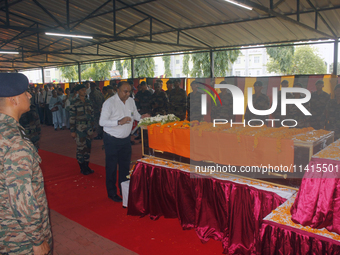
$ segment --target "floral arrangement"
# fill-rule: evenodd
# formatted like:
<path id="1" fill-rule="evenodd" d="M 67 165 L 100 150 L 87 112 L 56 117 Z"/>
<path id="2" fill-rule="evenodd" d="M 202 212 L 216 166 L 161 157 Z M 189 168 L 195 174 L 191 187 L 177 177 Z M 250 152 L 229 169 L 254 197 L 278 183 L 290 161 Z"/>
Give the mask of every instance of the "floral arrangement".
<path id="1" fill-rule="evenodd" d="M 139 126 L 148 126 L 153 124 L 158 123 L 164 124 L 172 122 L 179 121 L 180 119 L 173 114 L 169 114 L 167 115 L 158 115 L 154 117 L 148 117 L 141 119 L 138 125 Z"/>

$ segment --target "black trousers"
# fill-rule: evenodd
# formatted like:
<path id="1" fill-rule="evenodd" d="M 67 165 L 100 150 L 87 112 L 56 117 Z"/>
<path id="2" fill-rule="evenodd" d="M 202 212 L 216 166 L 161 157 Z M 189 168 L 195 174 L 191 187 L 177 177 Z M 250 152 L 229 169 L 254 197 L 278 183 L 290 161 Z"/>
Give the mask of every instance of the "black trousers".
<path id="1" fill-rule="evenodd" d="M 116 195 L 117 193 L 116 180 L 117 182 L 117 164 L 119 167 L 119 185 L 120 195 L 122 195 L 121 183 L 127 180 L 126 176 L 129 174 L 131 158 L 132 149 L 131 148 L 130 135 L 126 138 L 117 138 L 110 135 L 105 132 L 103 138 L 105 150 L 106 175 L 106 185 L 108 196 L 112 197 Z"/>

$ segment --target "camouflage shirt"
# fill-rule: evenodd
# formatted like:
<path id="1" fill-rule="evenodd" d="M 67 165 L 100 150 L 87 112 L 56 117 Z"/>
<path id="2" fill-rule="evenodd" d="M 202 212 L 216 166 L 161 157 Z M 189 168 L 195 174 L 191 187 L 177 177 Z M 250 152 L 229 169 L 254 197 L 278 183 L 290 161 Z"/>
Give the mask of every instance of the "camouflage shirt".
<path id="1" fill-rule="evenodd" d="M 168 98 L 165 92 L 161 91 L 158 93 L 156 92 L 152 94 L 150 101 L 150 105 L 152 110 L 152 116 L 155 116 L 159 114 L 162 115 L 166 115 L 168 111 Z"/>
<path id="2" fill-rule="evenodd" d="M 268 96 L 262 93 L 261 92 L 257 98 L 255 94 L 252 95 L 253 103 L 253 105 L 256 110 L 266 110 L 270 108 L 269 105 L 269 100 Z M 264 121 L 264 124 L 268 124 L 267 123 L 265 120 L 266 118 L 267 120 L 269 116 L 265 115 L 267 116 L 256 115 L 250 112 L 248 105 L 246 111 L 245 116 L 245 120 L 247 121 L 251 119 L 260 119 Z"/>
<path id="3" fill-rule="evenodd" d="M 150 100 L 152 95 L 150 91 L 148 90 L 144 90 L 146 91 L 138 91 L 135 97 L 139 101 L 136 101 L 136 106 L 139 111 L 140 114 L 150 113 L 151 111 L 150 104 Z"/>
<path id="4" fill-rule="evenodd" d="M 19 121 L 25 130 L 26 135 L 27 135 L 36 148 L 39 149 L 39 143 L 41 132 L 41 126 L 39 116 L 34 105 L 31 105 L 30 111 L 27 112 L 22 115 Z"/>
<path id="5" fill-rule="evenodd" d="M 324 113 L 327 103 L 330 99 L 330 95 L 327 93 L 323 91 L 319 94 L 318 95 L 316 91 L 311 94 L 310 107 L 310 111 L 312 115 L 310 118 L 310 125 L 315 129 L 323 129 L 325 125 L 325 121 L 326 121 Z"/>
<path id="6" fill-rule="evenodd" d="M 92 128 L 93 128 L 94 124 L 94 114 L 92 105 L 89 99 L 85 98 L 85 102 L 81 101 L 81 99 L 77 98 L 73 101 L 73 103 L 70 107 L 70 129 L 71 133 L 76 132 L 76 128 L 77 124 L 83 124 L 87 125 Z"/>
<path id="7" fill-rule="evenodd" d="M 202 93 L 198 92 L 194 93 L 195 92 L 190 92 L 187 98 L 187 106 L 188 120 L 192 121 L 195 120 L 201 121 L 203 115 L 201 115 L 201 97 Z"/>
<path id="8" fill-rule="evenodd" d="M 96 89 L 95 90 L 90 92 L 89 96 L 92 104 L 95 115 L 99 113 L 100 113 L 102 106 L 105 100 L 104 101 L 104 97 L 102 93 Z"/>
<path id="9" fill-rule="evenodd" d="M 186 113 L 186 100 L 187 98 L 186 93 L 183 89 L 179 88 L 178 91 L 175 87 L 174 89 L 172 89 L 169 95 L 169 113 L 171 113 L 175 115 L 181 119 L 181 120 L 185 119 Z"/>
<path id="10" fill-rule="evenodd" d="M 340 138 L 340 104 L 338 104 L 336 99 L 332 99 L 330 100 L 329 100 L 326 106 L 325 112 L 326 118 L 326 129 L 329 130 L 334 131 L 335 133 L 334 140 L 336 140 Z"/>
<path id="11" fill-rule="evenodd" d="M 212 105 L 212 119 L 225 119 L 229 121 L 231 120 L 229 119 L 233 119 L 233 98 L 231 94 L 232 93 L 224 92 L 220 92 L 219 95 L 221 99 L 222 103 L 222 107 L 217 97 L 216 100 L 217 105 Z"/>
<path id="12" fill-rule="evenodd" d="M 25 135 L 24 130 L 16 120 L 11 117 L 4 114 L 0 113 L 0 156 L 1 160 L 0 173 L 0 195 L 1 199 L 0 204 L 0 254 L 33 254 L 33 244 L 37 246 L 46 241 L 51 244 L 52 238 L 48 213 L 48 206 L 44 188 L 44 182 L 42 172 L 39 165 L 41 159 L 33 145 Z"/>

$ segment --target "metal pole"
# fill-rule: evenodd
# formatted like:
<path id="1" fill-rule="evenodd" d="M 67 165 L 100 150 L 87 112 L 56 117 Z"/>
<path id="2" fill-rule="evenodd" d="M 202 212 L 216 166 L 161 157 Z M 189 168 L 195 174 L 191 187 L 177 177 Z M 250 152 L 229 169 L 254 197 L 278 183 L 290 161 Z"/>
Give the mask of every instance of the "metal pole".
<path id="1" fill-rule="evenodd" d="M 134 58 L 131 58 L 131 78 L 134 79 Z"/>
<path id="2" fill-rule="evenodd" d="M 337 37 L 334 43 L 334 53 L 333 68 L 333 74 L 336 75 L 337 75 L 338 59 L 338 39 Z"/>
<path id="3" fill-rule="evenodd" d="M 117 1 L 113 0 L 113 35 L 115 36 L 117 35 L 116 30 L 116 2 Z"/>
<path id="4" fill-rule="evenodd" d="M 45 68 L 41 67 L 42 79 L 42 83 L 44 84 L 45 83 L 44 74 L 44 69 Z"/>
<path id="5" fill-rule="evenodd" d="M 79 83 L 81 83 L 81 65 L 78 61 L 78 73 Z"/>
<path id="6" fill-rule="evenodd" d="M 210 78 L 213 78 L 214 76 L 214 53 L 211 49 L 210 51 Z"/>

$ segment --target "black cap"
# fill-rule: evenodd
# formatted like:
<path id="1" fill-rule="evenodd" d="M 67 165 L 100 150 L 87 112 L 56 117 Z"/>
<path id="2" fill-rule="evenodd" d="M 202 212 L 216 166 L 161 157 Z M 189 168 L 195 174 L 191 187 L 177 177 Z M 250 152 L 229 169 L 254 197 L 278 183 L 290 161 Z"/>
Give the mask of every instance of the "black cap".
<path id="1" fill-rule="evenodd" d="M 29 84 L 28 80 L 26 76 L 20 73 L 0 73 L 0 97 L 10 97 L 19 95 L 27 91 Z"/>
<path id="2" fill-rule="evenodd" d="M 260 81 L 256 81 L 254 84 L 254 86 L 263 86 L 263 83 Z"/>
<path id="3" fill-rule="evenodd" d="M 75 88 L 75 91 L 79 91 L 81 89 L 86 88 L 86 86 L 82 84 L 79 84 L 81 85 L 77 85 Z"/>

